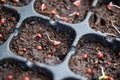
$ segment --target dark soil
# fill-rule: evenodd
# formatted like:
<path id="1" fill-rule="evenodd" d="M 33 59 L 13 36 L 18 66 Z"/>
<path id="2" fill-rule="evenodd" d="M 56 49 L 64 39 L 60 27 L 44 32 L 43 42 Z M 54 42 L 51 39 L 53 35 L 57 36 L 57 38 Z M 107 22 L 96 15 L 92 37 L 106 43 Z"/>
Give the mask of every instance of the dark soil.
<path id="1" fill-rule="evenodd" d="M 27 58 L 31 61 L 35 61 L 34 62 L 38 61 L 42 63 L 50 64 L 51 65 L 60 63 L 61 61 L 65 56 L 69 50 L 71 46 L 73 39 L 69 37 L 69 35 L 65 32 L 59 32 L 55 31 L 49 27 L 42 24 L 41 24 L 39 20 L 33 19 L 31 20 L 33 21 L 27 21 L 22 28 L 21 32 L 17 39 L 15 39 L 15 40 L 11 45 L 11 50 L 18 55 L 23 56 Z M 54 40 L 62 42 L 57 46 L 55 46 L 54 47 L 53 42 L 51 42 L 48 38 L 46 33 L 48 33 L 51 39 Z M 40 38 L 36 37 L 36 34 L 39 33 L 42 35 L 42 38 Z M 35 47 L 40 46 L 42 47 L 42 50 L 39 50 Z M 26 48 L 26 51 L 21 50 L 24 48 Z"/>
<path id="2" fill-rule="evenodd" d="M 31 0 L 19 0 L 19 2 L 15 2 L 12 0 L 6 0 L 5 4 L 8 4 L 14 6 L 18 6 L 19 7 L 24 6 L 30 3 Z M 0 1 L 0 3 L 1 3 L 1 2 Z"/>
<path id="3" fill-rule="evenodd" d="M 0 80 L 50 80 L 48 78 L 38 72 L 33 71 L 31 70 L 25 71 L 21 69 L 21 68 L 17 66 L 12 64 L 12 65 L 7 63 L 1 66 L 0 67 Z M 13 78 L 11 79 L 7 79 L 9 75 L 13 76 Z M 25 79 L 26 77 L 30 79 Z"/>
<path id="4" fill-rule="evenodd" d="M 17 15 L 15 15 L 10 11 L 4 8 L 0 5 L 0 20 L 4 18 L 5 20 L 5 24 L 0 24 L 0 35 L 1 33 L 3 37 L 1 38 L 0 39 L 0 45 L 4 43 L 8 38 L 11 32 L 12 33 L 14 29 L 14 28 L 17 23 L 17 18 L 15 16 Z"/>
<path id="5" fill-rule="evenodd" d="M 112 25 L 111 21 L 115 21 L 113 22 L 117 29 L 120 30 L 120 9 L 114 7 L 113 6 L 111 10 L 109 10 L 107 9 L 107 5 L 100 4 L 103 3 L 101 1 L 103 0 L 99 0 L 99 2 L 95 9 L 93 9 L 94 15 L 92 15 L 90 21 L 89 20 L 90 24 L 90 25 L 94 30 L 104 32 L 102 33 L 107 33 L 108 35 L 112 35 L 114 37 L 120 37 L 120 33 L 118 33 Z"/>
<path id="6" fill-rule="evenodd" d="M 89 0 L 81 0 L 81 5 L 78 7 L 77 7 L 73 4 L 75 0 L 36 0 L 35 5 L 34 3 L 34 7 L 36 11 L 37 12 L 44 15 L 48 16 L 53 20 L 57 21 L 61 19 L 59 19 L 55 16 L 58 15 L 62 17 L 65 17 L 69 20 L 66 22 L 73 23 L 78 23 L 82 21 L 82 19 L 83 21 L 87 13 L 90 8 L 92 1 L 92 0 L 87 1 Z M 44 4 L 47 6 L 47 9 L 43 11 L 42 12 L 41 5 Z M 76 12 L 80 13 L 80 16 L 75 15 L 70 17 L 69 14 L 73 14 L 71 13 Z M 56 15 L 51 14 L 51 11 L 54 10 L 56 11 Z"/>
<path id="7" fill-rule="evenodd" d="M 20 56 L 26 57 L 29 60 L 33 62 L 38 62 L 47 64 L 52 65 L 61 63 L 64 58 L 68 52 L 72 44 L 73 40 L 66 32 L 58 32 L 49 27 L 42 24 L 41 21 L 35 19 L 35 18 L 33 19 L 28 21 L 24 23 L 22 27 L 21 32 L 18 37 L 16 37 L 12 40 L 15 40 L 10 44 L 11 51 Z M 110 10 L 106 9 L 106 5 L 100 4 L 102 3 L 101 1 L 103 0 L 99 0 L 99 2 L 96 8 L 91 8 L 90 6 L 93 0 L 81 0 L 81 6 L 79 7 L 74 6 L 73 4 L 75 0 L 36 0 L 35 4 L 34 5 L 35 10 L 40 14 L 47 16 L 49 16 L 51 19 L 56 21 L 61 20 L 56 17 L 56 15 L 67 18 L 69 23 L 78 23 L 82 21 L 85 17 L 88 11 L 92 10 L 94 13 L 91 17 L 90 21 L 89 21 L 91 28 L 97 31 L 100 31 L 104 33 L 110 34 L 115 37 L 120 37 L 119 33 L 115 30 L 111 23 L 111 20 L 114 21 L 114 25 L 118 26 L 118 30 L 120 30 L 120 10 L 114 7 Z M 77 46 L 77 50 L 75 55 L 71 58 L 69 65 L 72 71 L 88 78 L 88 80 L 98 80 L 98 78 L 102 75 L 101 72 L 101 66 L 104 68 L 105 74 L 114 78 L 114 80 L 118 80 L 120 79 L 119 74 L 120 76 L 120 56 L 118 55 L 108 48 L 102 46 L 98 43 L 93 42 L 82 39 Z M 11 74 L 12 75 L 16 78 L 12 80 L 21 80 L 26 76 L 27 76 L 34 80 L 42 80 L 40 79 L 46 80 L 48 80 L 41 76 L 37 73 L 30 71 L 24 72 L 26 71 L 21 71 L 18 67 L 9 65 L 3 65 L 5 66 L 0 66 L 0 72 L 1 70 L 0 76 L 2 80 L 6 80 L 7 75 Z M 0 44 L 4 43 L 12 32 L 17 22 L 15 15 L 10 12 L 7 11 L 9 10 L 3 9 L 0 4 L 0 10 L 1 14 L 0 15 L 0 19 L 2 18 L 6 18 L 6 22 L 4 25 L 0 25 L 0 32 L 3 36 L 4 37 L 0 39 Z M 16 6 L 23 6 L 29 3 L 31 1 L 29 0 L 23 0 L 18 3 L 13 3 L 12 0 L 5 3 Z M 46 33 L 48 33 L 51 39 L 54 40 L 62 42 L 59 45 L 55 46 L 53 44 L 48 38 Z M 98 58 L 97 56 L 98 50 L 104 55 L 102 58 Z M 75 15 L 70 17 L 69 14 L 71 14 L 74 12 L 79 12 L 80 16 Z M 41 9 L 41 5 L 44 4 L 47 6 L 47 9 L 43 11 Z M 86 70 L 90 68 L 93 71 L 92 74 L 88 74 Z M 83 57 L 84 53 L 85 54 L 89 55 L 87 59 L 83 59 Z M 37 32 L 38 33 L 42 35 L 41 39 L 36 36 Z M 52 14 L 51 12 L 52 10 L 56 10 L 56 14 Z M 43 48 L 39 50 L 35 47 L 40 46 Z"/>
<path id="8" fill-rule="evenodd" d="M 110 49 L 99 44 L 94 42 L 86 41 L 83 39 L 81 40 L 80 40 L 79 44 L 78 44 L 76 53 L 72 58 L 70 61 L 70 64 L 69 64 L 72 71 L 78 74 L 80 74 L 87 77 L 88 79 L 89 80 L 98 80 L 98 77 L 102 76 L 101 71 L 101 67 L 100 69 L 101 65 L 104 69 L 105 74 L 108 76 L 110 76 L 114 78 L 114 80 L 118 80 L 120 79 L 119 74 L 120 76 L 120 56 L 119 56 L 111 50 Z M 103 58 L 98 58 L 97 56 L 98 50 L 104 55 Z M 88 74 L 87 71 L 87 69 L 90 69 L 88 68 L 92 69 L 93 73 L 92 74 Z M 83 58 L 83 55 L 86 54 L 88 55 L 88 58 L 87 59 Z"/>

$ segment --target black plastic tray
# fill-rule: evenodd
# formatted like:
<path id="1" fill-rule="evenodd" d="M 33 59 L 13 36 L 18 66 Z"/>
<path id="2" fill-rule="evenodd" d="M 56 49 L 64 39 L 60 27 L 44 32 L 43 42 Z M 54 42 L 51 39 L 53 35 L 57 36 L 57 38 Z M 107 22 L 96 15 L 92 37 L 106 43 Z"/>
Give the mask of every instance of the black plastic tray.
<path id="1" fill-rule="evenodd" d="M 1 61 L 6 59 L 10 59 L 13 63 L 18 63 L 22 68 L 26 69 L 31 68 L 31 69 L 38 68 L 42 69 L 46 71 L 47 75 L 50 79 L 51 80 L 87 80 L 87 78 L 80 75 L 78 75 L 71 71 L 69 67 L 69 61 L 74 54 L 75 54 L 76 48 L 77 45 L 79 40 L 83 37 L 84 37 L 88 40 L 91 40 L 99 43 L 112 49 L 113 51 L 118 52 L 120 51 L 120 40 L 119 38 L 113 39 L 107 37 L 107 35 L 103 34 L 104 33 L 94 31 L 91 27 L 90 27 L 88 22 L 90 17 L 92 14 L 92 12 L 88 12 L 86 17 L 82 22 L 74 24 L 72 24 L 60 21 L 57 22 L 50 20 L 50 18 L 40 14 L 36 13 L 33 6 L 35 1 L 36 0 L 32 0 L 29 4 L 23 7 L 17 7 L 11 6 L 7 4 L 6 4 L 3 6 L 11 10 L 12 10 L 18 14 L 19 20 L 19 21 L 16 26 L 13 33 L 12 33 L 4 44 L 0 45 L 0 59 Z M 54 28 L 58 31 L 67 31 L 72 30 L 74 34 L 71 34 L 71 32 L 67 32 L 71 35 L 75 35 L 75 38 L 73 42 L 70 50 L 66 56 L 63 62 L 57 65 L 53 66 L 48 65 L 37 62 L 38 63 L 33 63 L 29 61 L 25 58 L 14 54 L 10 49 L 9 47 L 12 40 L 16 35 L 17 37 L 19 33 L 20 35 L 20 29 L 25 19 L 30 18 L 32 17 L 36 17 L 40 19 L 42 23 L 48 25 L 48 26 L 52 26 Z M 94 0 L 92 5 L 91 6 L 91 7 L 95 7 L 98 1 L 99 0 Z"/>

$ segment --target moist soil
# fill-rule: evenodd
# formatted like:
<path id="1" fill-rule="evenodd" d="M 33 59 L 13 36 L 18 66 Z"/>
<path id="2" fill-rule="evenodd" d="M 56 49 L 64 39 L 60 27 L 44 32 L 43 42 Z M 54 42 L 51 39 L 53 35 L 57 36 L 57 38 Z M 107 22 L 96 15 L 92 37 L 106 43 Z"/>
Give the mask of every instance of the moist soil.
<path id="1" fill-rule="evenodd" d="M 0 3 L 5 4 L 9 4 L 9 5 L 21 7 L 26 5 L 30 3 L 32 1 L 30 0 L 19 0 L 19 2 L 14 2 L 14 0 L 6 0 L 6 2 L 2 3 L 1 1 Z"/>
<path id="2" fill-rule="evenodd" d="M 49 79 L 45 76 L 38 72 L 37 72 L 30 70 L 25 71 L 21 69 L 21 68 L 14 64 L 10 64 L 6 62 L 6 63 L 0 66 L 0 79 L 3 80 L 51 80 Z M 13 78 L 12 79 L 8 79 L 8 77 L 10 74 Z M 30 79 L 27 79 L 28 78 Z"/>
<path id="3" fill-rule="evenodd" d="M 40 14 L 42 14 L 46 16 L 48 16 L 53 20 L 58 21 L 59 20 L 63 20 L 56 17 L 56 15 L 59 15 L 61 17 L 66 17 L 67 18 L 67 22 L 72 23 L 78 23 L 82 21 L 82 19 L 83 21 L 87 13 L 90 8 L 92 1 L 92 0 L 89 1 L 85 0 L 81 0 L 81 5 L 78 7 L 75 6 L 74 3 L 76 0 L 36 0 L 35 5 L 34 3 L 34 7 L 37 13 L 38 12 Z M 44 10 L 42 11 L 41 7 L 43 3 L 44 4 L 47 6 L 46 10 Z M 78 15 L 68 16 L 74 12 L 77 12 L 81 15 L 77 16 Z M 51 11 L 54 10 L 56 11 L 56 14 L 52 14 Z"/>
<path id="4" fill-rule="evenodd" d="M 14 40 L 11 44 L 10 46 L 12 51 L 16 54 L 20 56 L 26 57 L 29 60 L 35 62 L 39 62 L 47 64 L 52 65 L 60 63 L 68 52 L 71 46 L 73 39 L 70 38 L 66 32 L 57 32 L 50 28 L 40 23 L 40 21 L 36 20 L 36 19 L 32 21 L 29 21 L 25 23 L 22 27 L 21 33 L 20 33 L 18 37 L 14 38 Z M 120 56 L 115 53 L 108 48 L 102 46 L 98 43 L 90 42 L 91 41 L 80 40 L 79 44 L 77 45 L 77 49 L 76 53 L 72 58 L 70 61 L 70 67 L 72 71 L 76 73 L 84 76 L 88 78 L 88 80 L 98 80 L 98 77 L 102 75 L 101 72 L 101 65 L 104 69 L 105 74 L 114 78 L 114 80 L 119 80 L 120 70 L 120 60 L 119 58 Z M 57 14 L 61 16 L 61 17 L 65 17 L 69 20 L 66 22 L 73 23 L 78 23 L 84 19 L 88 10 L 90 10 L 91 1 L 85 1 L 81 0 L 81 6 L 76 8 L 73 4 L 74 0 L 58 0 L 51 0 L 53 1 L 47 0 L 37 0 L 34 6 L 35 10 L 40 14 L 42 14 L 46 16 L 48 16 L 53 20 L 57 21 L 61 19 L 59 19 L 55 16 L 57 15 L 50 14 L 52 10 L 56 10 Z M 115 30 L 111 23 L 111 19 L 113 21 L 116 26 L 120 26 L 120 10 L 114 7 L 110 10 L 107 9 L 106 6 L 101 4 L 100 0 L 97 6 L 98 7 L 91 9 L 94 13 L 89 22 L 92 29 L 106 33 L 115 37 L 119 37 L 119 33 Z M 2 44 L 8 37 L 13 30 L 13 28 L 17 22 L 16 23 L 16 18 L 11 14 L 13 13 L 4 12 L 4 11 L 0 5 L 1 16 L 2 14 L 3 18 L 5 13 L 7 16 L 5 18 L 8 19 L 5 24 L 7 26 L 3 27 L 6 30 L 1 29 L 0 33 L 3 34 L 3 39 L 0 40 L 0 44 Z M 51 39 L 62 42 L 57 46 L 54 46 L 52 42 L 50 41 L 49 40 L 46 34 L 46 32 L 49 34 Z M 19 69 L 16 68 L 11 71 L 6 67 L 1 67 L 1 69 L 4 72 L 9 72 L 5 70 L 9 70 L 11 74 L 12 71 L 14 75 L 15 75 Z M 69 17 L 69 13 L 70 14 L 74 12 L 79 12 L 81 16 L 73 16 Z M 26 4 L 19 2 L 21 3 L 17 3 L 11 4 L 8 0 L 8 4 L 19 6 L 22 6 Z M 47 5 L 47 9 L 43 11 L 41 11 L 41 6 L 43 3 Z M 101 59 L 97 57 L 98 50 L 104 55 Z M 92 69 L 93 73 L 89 74 L 85 71 L 89 68 Z M 24 72 L 21 74 L 24 74 L 28 76 L 34 73 L 30 72 Z M 84 54 L 88 54 L 88 58 L 86 59 L 81 58 Z M 38 33 L 39 33 L 43 36 L 40 38 L 36 37 L 37 32 Z M 36 49 L 37 46 L 41 46 L 43 48 L 40 50 Z M 4 74 L 6 75 L 0 74 L 0 75 L 5 77 L 6 78 L 7 73 Z M 29 76 L 33 79 L 34 77 Z M 24 51 L 23 48 L 27 50 Z M 9 35 L 4 35 L 4 34 L 8 34 Z M 19 77 L 19 74 L 16 76 Z M 119 27 L 117 27 L 118 29 L 119 31 Z M 34 79 L 32 80 L 36 80 L 38 79 Z M 8 27 L 9 28 L 5 28 L 6 27 Z M 34 75 L 37 76 L 37 74 Z"/>
<path id="5" fill-rule="evenodd" d="M 113 51 L 106 47 L 104 47 L 98 43 L 88 41 L 84 39 L 82 39 L 81 41 L 80 39 L 78 46 L 77 44 L 77 49 L 76 53 L 71 59 L 69 64 L 72 71 L 83 76 L 87 77 L 88 79 L 89 80 L 98 80 L 98 77 L 102 76 L 101 71 L 101 65 L 104 69 L 104 71 L 107 76 L 111 76 L 114 80 L 118 80 L 120 79 L 119 74 L 120 76 L 120 56 L 113 52 Z M 102 58 L 98 58 L 97 54 L 98 52 L 99 50 L 103 55 L 103 57 Z M 91 69 L 92 70 L 92 74 L 88 74 L 87 71 L 87 69 Z M 88 58 L 87 59 L 83 58 L 83 55 L 86 54 L 88 55 Z"/>
<path id="6" fill-rule="evenodd" d="M 2 34 L 2 38 L 0 38 L 0 45 L 4 43 L 8 38 L 13 31 L 15 26 L 17 23 L 17 18 L 15 16 L 17 15 L 15 15 L 10 11 L 9 10 L 4 8 L 0 5 L 0 20 L 4 18 L 5 20 L 5 24 L 0 24 L 0 34 Z"/>
<path id="7" fill-rule="evenodd" d="M 37 61 L 43 63 L 49 64 L 51 65 L 60 63 L 62 59 L 64 59 L 65 56 L 69 50 L 73 41 L 72 37 L 71 39 L 70 36 L 65 32 L 58 32 L 54 30 L 48 26 L 46 26 L 40 23 L 40 21 L 35 19 L 36 18 L 29 20 L 26 22 L 25 23 L 22 27 L 21 33 L 20 34 L 11 45 L 11 50 L 18 55 L 23 56 L 27 58 L 31 61 L 35 62 Z M 49 35 L 50 39 L 62 42 L 58 45 L 57 46 L 53 45 L 53 41 L 52 43 L 48 38 L 47 34 Z M 42 37 L 40 38 L 36 36 L 37 33 L 41 34 Z M 37 46 L 41 46 L 42 48 L 40 51 L 39 49 L 38 51 Z M 21 49 L 26 48 L 26 51 L 25 51 Z"/>
<path id="8" fill-rule="evenodd" d="M 120 37 L 120 32 L 117 32 L 117 31 L 112 24 L 113 21 L 113 23 L 119 31 L 120 29 L 120 14 L 119 16 L 120 12 L 120 9 L 114 7 L 113 6 L 111 10 L 109 10 L 107 9 L 107 5 L 103 5 L 101 1 L 103 0 L 99 0 L 98 4 L 97 5 L 93 10 L 94 13 L 91 17 L 89 22 L 91 27 L 93 27 L 91 28 L 97 31 L 100 31 L 108 35 L 109 36 L 116 37 Z"/>
<path id="9" fill-rule="evenodd" d="M 8 38 L 13 31 L 15 27 L 15 25 L 16 25 L 18 20 L 18 16 L 14 13 L 12 12 L 14 11 L 11 11 L 3 7 L 3 4 L 10 4 L 8 5 L 19 6 L 23 6 L 28 4 L 31 0 L 21 0 L 18 2 L 16 3 L 12 1 L 14 0 L 7 0 L 5 1 L 7 2 L 3 3 L 0 1 L 0 11 L 1 15 L 0 13 L 0 19 L 4 19 L 3 18 L 5 19 L 5 24 L 1 25 L 3 24 L 0 24 L 0 35 L 1 33 L 3 37 L 1 38 L 0 39 L 0 45 L 4 43 Z"/>
<path id="10" fill-rule="evenodd" d="M 104 68 L 105 74 L 109 76 L 113 77 L 114 80 L 119 80 L 120 70 L 119 71 L 120 67 L 120 60 L 119 58 L 120 56 L 115 53 L 108 48 L 104 47 L 101 45 L 97 43 L 83 40 L 81 40 L 78 45 L 77 48 L 79 50 L 77 50 L 75 55 L 72 58 L 69 65 L 70 65 L 71 70 L 76 73 L 79 74 L 80 74 L 87 77 L 88 79 L 89 80 L 98 80 L 98 76 L 99 78 L 102 74 L 101 75 L 101 70 L 100 66 L 103 66 Z M 116 8 L 114 8 L 114 7 L 110 10 L 107 9 L 106 5 L 103 5 L 102 2 L 99 1 L 98 5 L 92 10 L 94 13 L 91 17 L 89 23 L 92 29 L 97 30 L 95 31 L 100 31 L 106 34 L 111 37 L 111 36 L 114 37 L 120 37 L 119 33 L 116 31 L 111 22 L 111 20 L 114 21 L 114 25 L 117 26 L 117 27 L 119 31 L 120 21 L 120 10 Z M 104 55 L 105 56 L 101 59 L 100 60 L 97 56 L 98 51 L 95 49 L 98 48 L 100 52 L 101 51 Z M 87 72 L 87 68 L 88 70 L 89 68 L 93 70 L 93 72 L 92 74 L 88 74 Z M 85 54 L 88 54 L 88 59 L 84 59 L 81 57 Z"/>

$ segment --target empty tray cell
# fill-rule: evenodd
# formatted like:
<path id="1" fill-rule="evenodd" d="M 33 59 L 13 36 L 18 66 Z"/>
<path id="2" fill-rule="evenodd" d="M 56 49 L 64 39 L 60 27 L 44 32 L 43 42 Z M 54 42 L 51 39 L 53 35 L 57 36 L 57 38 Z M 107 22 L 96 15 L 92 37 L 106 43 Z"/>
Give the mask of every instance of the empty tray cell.
<path id="1" fill-rule="evenodd" d="M 90 8 L 91 4 L 93 0 L 90 1 L 86 0 L 51 0 L 53 1 L 49 0 L 36 0 L 36 3 L 35 1 L 34 7 L 36 11 L 37 12 L 44 15 L 49 16 L 51 19 L 56 21 L 61 20 L 65 22 L 74 23 L 78 23 L 85 19 L 86 14 Z"/>
<path id="2" fill-rule="evenodd" d="M 90 25 L 94 30 L 103 32 L 104 33 L 108 35 L 108 36 L 119 37 L 120 37 L 120 30 L 119 32 L 120 28 L 120 14 L 119 16 L 120 12 L 119 8 L 112 6 L 110 10 L 109 7 L 110 4 L 106 5 L 100 3 L 103 3 L 99 1 L 98 4 L 94 10 L 93 9 L 94 15 L 92 15 L 90 21 L 89 20 Z"/>
<path id="3" fill-rule="evenodd" d="M 120 57 L 119 55 L 115 53 L 107 47 L 103 47 L 101 44 L 90 41 L 88 41 L 83 38 L 83 39 L 80 40 L 77 46 L 77 50 L 75 55 L 71 59 L 69 64 L 72 71 L 78 74 L 80 74 L 88 78 L 88 80 L 110 80 L 108 79 L 113 80 L 119 80 L 120 70 Z M 105 77 L 102 76 L 106 75 L 105 76 Z"/>
<path id="4" fill-rule="evenodd" d="M 11 13 L 13 12 L 9 10 L 4 8 L 1 6 L 0 7 L 0 46 L 2 44 L 8 39 L 9 35 L 13 32 L 14 28 L 17 23 L 17 19 L 18 20 L 16 16 L 18 14 Z"/>
<path id="5" fill-rule="evenodd" d="M 1 0 L 0 3 L 1 3 L 5 4 L 4 3 L 14 6 L 18 6 L 19 7 L 24 6 L 30 3 L 32 1 L 30 0 Z"/>
<path id="6" fill-rule="evenodd" d="M 12 51 L 18 55 L 23 56 L 27 58 L 31 61 L 35 62 L 37 61 L 43 63 L 49 64 L 51 65 L 60 63 L 64 58 L 68 51 L 69 51 L 73 41 L 73 38 L 66 32 L 65 31 L 61 32 L 53 30 L 50 26 L 47 26 L 41 23 L 41 21 L 36 19 L 37 18 L 32 18 L 30 19 L 29 19 L 24 23 L 22 27 L 21 32 L 18 37 L 18 38 L 15 39 L 11 45 L 11 47 L 10 45 Z M 56 26 L 56 28 L 59 28 L 59 26 Z M 71 31 L 70 29 L 69 31 Z"/>
<path id="7" fill-rule="evenodd" d="M 18 66 L 14 64 L 10 64 L 6 62 L 6 63 L 1 65 L 0 68 L 0 79 L 3 80 L 51 80 L 48 78 L 44 75 L 43 75 L 40 73 L 36 71 L 30 70 L 25 70 L 25 71 L 21 68 Z"/>

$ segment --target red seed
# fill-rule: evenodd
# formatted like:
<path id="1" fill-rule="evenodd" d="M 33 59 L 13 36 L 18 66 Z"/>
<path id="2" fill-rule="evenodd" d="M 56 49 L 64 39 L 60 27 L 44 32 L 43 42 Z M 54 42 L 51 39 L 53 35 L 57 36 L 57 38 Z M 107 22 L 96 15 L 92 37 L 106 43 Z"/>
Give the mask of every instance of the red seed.
<path id="1" fill-rule="evenodd" d="M 100 52 L 97 54 L 98 58 L 103 58 L 104 55 Z"/>
<path id="2" fill-rule="evenodd" d="M 77 7 L 79 7 L 81 4 L 82 3 L 78 0 L 74 2 L 74 5 Z"/>
<path id="3" fill-rule="evenodd" d="M 87 69 L 87 73 L 90 74 L 92 74 L 92 69 L 88 68 L 90 69 Z"/>
<path id="4" fill-rule="evenodd" d="M 30 80 L 30 78 L 26 76 L 25 78 L 24 76 L 24 80 Z"/>
<path id="5" fill-rule="evenodd" d="M 42 46 L 37 46 L 38 51 L 39 50 L 42 50 Z"/>
<path id="6" fill-rule="evenodd" d="M 44 4 L 42 4 L 41 9 L 42 11 L 47 9 L 47 6 Z"/>
<path id="7" fill-rule="evenodd" d="M 37 32 L 36 37 L 41 38 L 42 38 L 42 36 L 39 32 L 38 34 Z"/>
<path id="8" fill-rule="evenodd" d="M 87 53 L 86 55 L 85 53 L 82 57 L 83 59 L 87 59 L 88 57 Z"/>
<path id="9" fill-rule="evenodd" d="M 13 78 L 13 76 L 12 75 L 8 75 L 7 78 L 7 80 L 12 80 Z"/>
<path id="10" fill-rule="evenodd" d="M 18 0 L 13 0 L 14 3 L 15 1 L 15 3 L 20 1 Z"/>
<path id="11" fill-rule="evenodd" d="M 47 58 L 51 58 L 51 55 L 49 54 L 45 57 Z"/>
<path id="12" fill-rule="evenodd" d="M 108 11 L 109 10 L 113 9 L 112 8 L 112 7 L 109 3 L 107 6 Z"/>
<path id="13" fill-rule="evenodd" d="M 51 58 L 51 54 L 49 54 L 45 56 L 47 57 L 45 58 Z"/>
<path id="14" fill-rule="evenodd" d="M 1 33 L 0 36 L 1 39 L 3 37 Z"/>
<path id="15" fill-rule="evenodd" d="M 26 52 L 27 49 L 26 48 L 22 48 L 22 50 Z"/>
<path id="16" fill-rule="evenodd" d="M 55 15 L 57 13 L 55 12 L 57 11 L 53 10 L 52 9 L 51 14 Z"/>
<path id="17" fill-rule="evenodd" d="M 61 18 L 62 21 L 67 22 L 69 20 L 65 17 Z"/>
<path id="18" fill-rule="evenodd" d="M 80 13 L 78 12 L 76 12 L 76 16 L 80 16 Z"/>
<path id="19" fill-rule="evenodd" d="M 57 46 L 61 43 L 59 42 L 55 41 L 53 44 L 55 46 Z"/>
<path id="20" fill-rule="evenodd" d="M 3 25 L 4 23 L 5 25 L 5 19 L 1 19 L 0 23 Z"/>
<path id="21" fill-rule="evenodd" d="M 5 0 L 1 0 L 2 3 L 5 3 L 7 1 Z"/>
<path id="22" fill-rule="evenodd" d="M 106 61 L 106 62 L 109 66 L 111 63 L 110 61 Z"/>

